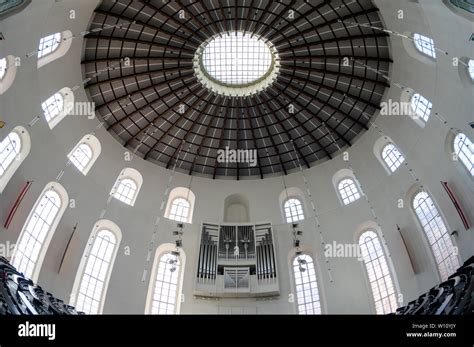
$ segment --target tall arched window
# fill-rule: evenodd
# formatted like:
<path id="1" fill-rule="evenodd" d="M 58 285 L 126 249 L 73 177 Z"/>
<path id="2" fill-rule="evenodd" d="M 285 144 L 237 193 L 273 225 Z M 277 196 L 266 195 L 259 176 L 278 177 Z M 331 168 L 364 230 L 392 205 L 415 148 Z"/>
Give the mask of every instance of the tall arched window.
<path id="1" fill-rule="evenodd" d="M 42 109 L 46 120 L 51 130 L 52 129 L 69 114 L 73 111 L 74 105 L 74 93 L 70 88 L 66 87 L 60 90 L 42 103 Z"/>
<path id="2" fill-rule="evenodd" d="M 192 219 L 195 202 L 195 196 L 193 192 L 189 189 L 184 187 L 176 187 L 170 191 L 164 214 L 164 217 L 173 220 L 186 223 L 192 223 Z"/>
<path id="3" fill-rule="evenodd" d="M 15 172 L 28 155 L 31 148 L 31 142 L 30 137 L 26 129 L 21 126 L 16 126 L 0 143 L 0 193 L 2 193 L 7 184 Z"/>
<path id="4" fill-rule="evenodd" d="M 363 233 L 359 239 L 359 245 L 365 265 L 369 280 L 373 296 L 377 314 L 387 314 L 395 311 L 398 307 L 397 302 L 396 292 L 390 272 L 389 266 L 377 234 L 373 231 L 370 230 Z"/>
<path id="5" fill-rule="evenodd" d="M 42 106 L 43 112 L 47 122 L 49 122 L 54 118 L 60 114 L 64 107 L 64 99 L 61 93 L 55 93 L 55 94 L 42 103 Z"/>
<path id="6" fill-rule="evenodd" d="M 170 211 L 169 218 L 170 219 L 180 222 L 188 222 L 189 210 L 190 205 L 188 201 L 183 198 L 177 198 L 173 200 Z"/>
<path id="7" fill-rule="evenodd" d="M 102 313 L 109 281 L 122 235 L 120 229 L 116 224 L 109 220 L 104 219 L 96 222 L 89 239 L 77 272 L 71 296 L 71 305 L 75 306 L 77 310 L 90 314 L 97 314 Z"/>
<path id="8" fill-rule="evenodd" d="M 38 60 L 37 67 L 40 68 L 45 65 L 65 55 L 71 47 L 74 36 L 71 31 L 67 30 L 62 32 L 58 32 L 47 36 L 40 39 L 37 56 Z"/>
<path id="9" fill-rule="evenodd" d="M 459 160 L 467 169 L 472 176 L 474 176 L 474 147 L 472 142 L 464 133 L 460 133 L 455 136 L 454 141 L 454 152 Z"/>
<path id="10" fill-rule="evenodd" d="M 341 180 L 338 185 L 338 191 L 340 195 L 342 201 L 344 205 L 347 205 L 359 199 L 361 196 L 356 184 L 351 178 L 346 178 L 342 180 Z"/>
<path id="11" fill-rule="evenodd" d="M 412 96 L 411 100 L 411 104 L 412 110 L 417 117 L 421 119 L 424 123 L 428 122 L 432 109 L 433 105 L 430 101 L 421 95 L 417 93 L 416 93 Z"/>
<path id="12" fill-rule="evenodd" d="M 284 204 L 284 211 L 287 224 L 288 223 L 293 223 L 302 220 L 304 220 L 304 216 L 302 204 L 300 200 L 295 198 L 289 198 Z"/>
<path id="13" fill-rule="evenodd" d="M 449 275 L 456 271 L 459 266 L 459 262 L 457 256 L 457 252 L 451 239 L 447 228 L 432 199 L 427 192 L 421 191 L 413 198 L 413 207 L 420 223 L 424 231 L 433 252 L 441 278 L 443 281 L 447 279 Z"/>
<path id="14" fill-rule="evenodd" d="M 398 149 L 393 143 L 388 143 L 382 150 L 382 158 L 391 172 L 395 172 L 405 160 L 404 156 L 400 153 Z"/>
<path id="15" fill-rule="evenodd" d="M 86 167 L 90 162 L 92 159 L 93 154 L 90 146 L 86 144 L 83 143 L 78 146 L 77 146 L 73 152 L 69 157 L 70 161 L 74 164 L 79 171 L 83 172 Z"/>
<path id="16" fill-rule="evenodd" d="M 18 271 L 23 272 L 25 276 L 36 282 L 44 257 L 54 232 L 66 208 L 68 197 L 66 192 L 62 186 L 57 183 L 53 182 L 48 184 L 41 194 L 34 207 L 27 219 L 20 234 L 11 264 L 16 267 Z"/>
<path id="17" fill-rule="evenodd" d="M 436 50 L 435 45 L 433 39 L 430 38 L 417 33 L 415 33 L 413 37 L 415 45 L 418 51 L 434 59 L 436 59 Z"/>
<path id="18" fill-rule="evenodd" d="M 295 282 L 298 313 L 301 314 L 321 314 L 321 305 L 317 282 L 315 265 L 312 257 L 307 254 L 302 254 L 295 257 L 293 261 L 293 271 Z"/>
<path id="19" fill-rule="evenodd" d="M 4 56 L 4 58 L 0 58 L 0 80 L 2 80 L 6 74 L 7 68 L 7 60 Z"/>
<path id="20" fill-rule="evenodd" d="M 18 133 L 13 131 L 0 143 L 0 176 L 1 178 L 19 154 L 20 154 L 21 148 L 21 141 L 20 137 Z"/>
<path id="21" fill-rule="evenodd" d="M 180 256 L 176 255 L 171 252 L 167 252 L 162 254 L 154 261 L 158 261 L 158 263 L 154 265 L 155 271 L 153 288 L 152 299 L 148 312 L 152 314 L 174 314 L 179 313 L 178 306 L 178 301 L 180 294 L 180 290 L 181 272 L 183 271 Z"/>
<path id="22" fill-rule="evenodd" d="M 133 206 L 135 202 L 142 184 L 143 183 L 143 179 L 141 175 L 137 170 L 130 168 L 123 169 L 112 188 L 111 195 L 118 200 L 123 202 L 128 205 Z"/>
<path id="23" fill-rule="evenodd" d="M 131 203 L 137 191 L 137 185 L 133 180 L 128 178 L 123 178 L 125 179 L 121 179 L 114 193 L 114 197 L 119 200 L 127 204 L 131 205 Z"/>
<path id="24" fill-rule="evenodd" d="M 40 41 L 38 49 L 38 58 L 41 58 L 53 52 L 59 47 L 61 40 L 61 33 L 55 33 L 50 35 L 49 35 L 40 39 Z"/>
<path id="25" fill-rule="evenodd" d="M 98 139 L 93 135 L 87 134 L 89 135 L 84 136 L 81 140 L 68 155 L 69 159 L 74 165 L 83 175 L 87 175 L 89 171 L 99 156 L 101 152 L 101 145 Z"/>

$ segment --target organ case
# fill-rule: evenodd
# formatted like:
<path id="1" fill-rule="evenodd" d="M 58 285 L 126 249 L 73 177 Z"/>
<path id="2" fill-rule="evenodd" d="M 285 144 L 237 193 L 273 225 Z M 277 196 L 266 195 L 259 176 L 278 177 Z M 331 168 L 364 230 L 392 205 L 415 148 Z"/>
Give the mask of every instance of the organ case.
<path id="1" fill-rule="evenodd" d="M 234 224 L 228 223 L 220 224 L 202 223 L 201 237 L 198 255 L 197 270 L 194 295 L 198 296 L 217 297 L 258 297 L 279 295 L 279 288 L 277 274 L 277 267 L 272 227 L 270 223 L 252 224 L 248 223 Z"/>

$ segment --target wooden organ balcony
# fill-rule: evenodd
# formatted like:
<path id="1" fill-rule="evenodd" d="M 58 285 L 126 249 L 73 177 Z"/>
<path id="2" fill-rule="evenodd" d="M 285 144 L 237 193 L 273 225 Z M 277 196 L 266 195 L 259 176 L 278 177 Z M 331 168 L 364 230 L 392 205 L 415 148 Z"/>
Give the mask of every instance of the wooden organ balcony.
<path id="1" fill-rule="evenodd" d="M 248 223 L 236 224 L 226 223 L 220 224 L 202 223 L 201 235 L 194 294 L 198 296 L 213 297 L 254 297 L 275 296 L 279 295 L 279 289 L 273 232 L 271 224 L 267 223 L 252 224 Z"/>

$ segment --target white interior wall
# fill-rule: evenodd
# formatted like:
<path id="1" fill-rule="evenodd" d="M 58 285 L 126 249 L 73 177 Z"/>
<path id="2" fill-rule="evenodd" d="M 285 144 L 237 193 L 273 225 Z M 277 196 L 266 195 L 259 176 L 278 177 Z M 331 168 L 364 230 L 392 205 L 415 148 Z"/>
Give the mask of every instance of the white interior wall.
<path id="1" fill-rule="evenodd" d="M 185 299 L 181 306 L 181 313 L 216 313 L 231 307 L 246 307 L 259 313 L 295 313 L 295 307 L 287 299 L 292 290 L 288 258 L 292 239 L 289 226 L 284 224 L 278 202 L 283 186 L 281 177 L 240 181 L 211 179 L 195 177 L 191 187 L 197 199 L 192 224 L 185 227 L 184 248 L 187 258 L 183 287 Z M 474 29 L 473 23 L 449 10 L 442 3 L 429 0 L 419 2 L 376 0 L 387 27 L 398 32 L 420 32 L 433 37 L 437 46 L 449 52 L 449 56 L 439 54 L 436 66 L 428 66 L 407 55 L 400 37 L 391 37 L 393 59 L 392 82 L 411 87 L 430 99 L 434 105 L 432 117 L 424 129 L 408 118 L 399 116 L 376 117 L 376 122 L 395 142 L 406 156 L 411 167 L 438 204 L 450 229 L 459 231 L 459 236 L 455 240 L 460 250 L 461 261 L 474 254 L 474 230 L 465 231 L 457 213 L 440 184 L 440 180 L 449 182 L 474 225 L 474 181 L 448 159 L 444 146 L 449 127 L 460 128 L 473 139 L 474 135 L 467 122 L 473 121 L 474 87 L 461 85 L 457 68 L 450 63 L 453 56 L 474 56 L 474 51 L 467 41 Z M 102 146 L 102 154 L 86 177 L 72 166 L 67 168 L 61 182 L 77 206 L 66 210 L 48 249 L 40 274 L 39 284 L 59 297 L 68 300 L 83 251 L 94 225 L 105 207 L 109 192 L 117 176 L 124 167 L 133 167 L 141 172 L 145 181 L 133 208 L 113 199 L 104 217 L 113 221 L 122 229 L 123 237 L 111 277 L 103 313 L 144 313 L 148 281 L 141 282 L 149 240 L 170 172 L 137 157 L 130 162 L 124 161 L 125 148 L 118 144 L 106 130 L 100 129 L 96 135 Z M 192 293 L 201 221 L 215 222 L 222 221 L 224 198 L 239 193 L 249 200 L 251 222 L 272 221 L 274 228 L 281 297 L 273 300 L 205 300 L 193 298 Z M 76 34 L 85 31 L 98 1 L 44 0 L 34 1 L 23 11 L 0 21 L 0 30 L 7 39 L 0 44 L 0 56 L 11 54 L 22 57 L 22 65 L 11 88 L 0 97 L 0 118 L 8 123 L 0 132 L 2 138 L 16 125 L 26 126 L 37 114 L 43 118 L 40 103 L 62 87 L 73 87 L 82 81 L 81 65 L 82 39 L 75 39 L 66 56 L 37 70 L 36 58 L 26 58 L 25 53 L 35 51 L 40 37 L 58 31 L 70 30 Z M 378 217 L 406 304 L 439 281 L 432 257 L 406 200 L 403 210 L 395 206 L 415 182 L 411 174 L 403 167 L 390 177 L 373 154 L 372 146 L 380 135 L 373 127 L 349 149 L 351 165 Z M 47 181 L 53 181 L 66 164 L 68 151 L 87 133 L 96 128 L 99 120 L 78 116 L 68 116 L 51 131 L 44 119 L 29 129 L 32 142 L 31 152 L 5 189 L 0 198 L 0 220 L 2 224 L 25 181 L 34 179 L 34 183 L 19 208 L 8 230 L 0 229 L 0 243 L 16 241 L 27 216 Z M 314 220 L 308 216 L 300 225 L 304 233 L 302 242 L 313 251 L 319 272 L 318 281 L 326 313 L 373 313 L 371 296 L 364 275 L 363 264 L 352 258 L 329 258 L 333 282 L 329 278 L 324 261 L 323 250 Z M 325 242 L 353 243 L 358 225 L 374 219 L 364 198 L 346 207 L 341 206 L 331 183 L 332 174 L 349 165 L 339 157 L 304 171 L 311 185 Z M 407 240 L 415 251 L 419 272 L 414 274 L 395 224 L 406 230 Z M 162 218 L 158 243 L 173 242 L 171 233 L 176 223 Z M 286 177 L 287 185 L 306 191 L 300 174 L 296 173 Z M 60 273 L 58 266 L 75 223 L 79 223 Z M 188 186 L 189 176 L 176 173 L 172 186 Z M 399 100 L 401 91 L 394 84 L 387 93 L 386 99 Z M 88 101 L 82 88 L 75 92 L 75 101 Z M 436 112 L 448 120 L 447 126 L 435 118 Z M 398 9 L 403 9 L 405 18 L 399 21 L 396 16 Z M 68 19 L 70 9 L 76 10 L 76 20 Z M 124 247 L 130 247 L 130 255 L 125 255 Z"/>

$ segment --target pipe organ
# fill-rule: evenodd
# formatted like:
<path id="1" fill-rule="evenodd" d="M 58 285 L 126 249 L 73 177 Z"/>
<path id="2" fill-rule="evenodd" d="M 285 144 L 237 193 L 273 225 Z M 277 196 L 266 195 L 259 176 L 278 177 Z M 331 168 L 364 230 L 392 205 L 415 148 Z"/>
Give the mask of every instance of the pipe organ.
<path id="1" fill-rule="evenodd" d="M 279 294 L 276 259 L 272 227 L 270 223 L 250 224 L 246 223 L 242 224 L 217 224 L 203 223 L 202 226 L 195 287 L 195 295 L 200 296 L 225 297 L 250 297 L 273 296 Z"/>

